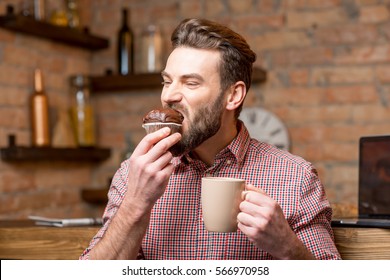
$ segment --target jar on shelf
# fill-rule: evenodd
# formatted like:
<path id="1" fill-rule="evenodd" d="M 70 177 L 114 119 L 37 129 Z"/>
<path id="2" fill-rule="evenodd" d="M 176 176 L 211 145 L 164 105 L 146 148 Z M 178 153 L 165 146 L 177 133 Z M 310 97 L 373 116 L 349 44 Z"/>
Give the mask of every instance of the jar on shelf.
<path id="1" fill-rule="evenodd" d="M 71 104 L 70 113 L 75 136 L 78 146 L 83 147 L 88 147 L 95 146 L 96 142 L 95 132 L 95 128 L 94 111 L 90 99 L 90 77 L 83 75 L 78 75 L 70 77 L 71 95 Z"/>
<path id="2" fill-rule="evenodd" d="M 152 24 L 147 26 L 147 27 L 143 32 L 141 38 L 141 47 L 140 51 L 141 55 L 141 59 L 140 59 L 138 72 L 143 73 L 149 73 L 160 72 L 163 66 L 162 59 L 162 39 L 160 29 L 155 25 Z"/>

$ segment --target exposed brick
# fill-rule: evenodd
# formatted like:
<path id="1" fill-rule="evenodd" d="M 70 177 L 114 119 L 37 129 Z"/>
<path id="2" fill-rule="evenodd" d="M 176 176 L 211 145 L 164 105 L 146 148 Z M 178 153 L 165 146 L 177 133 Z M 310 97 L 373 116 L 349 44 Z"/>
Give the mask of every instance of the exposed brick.
<path id="1" fill-rule="evenodd" d="M 11 32 L 4 29 L 0 29 L 0 42 L 3 43 L 13 43 L 15 39 L 15 35 Z M 1 47 L 1 43 L 0 45 Z"/>
<path id="2" fill-rule="evenodd" d="M 337 26 L 325 28 L 319 28 L 313 33 L 316 41 L 320 44 L 352 44 L 361 43 L 372 42 L 377 40 L 379 35 L 377 27 L 373 25 L 359 24 L 351 24 L 347 25 Z"/>
<path id="3" fill-rule="evenodd" d="M 255 42 L 256 50 L 263 51 L 263 50 L 274 49 L 286 48 L 295 47 L 304 47 L 309 46 L 311 42 L 306 33 L 302 32 L 270 32 L 263 35 L 255 36 Z"/>
<path id="4" fill-rule="evenodd" d="M 300 86 L 307 85 L 309 82 L 309 70 L 305 69 L 300 69 L 296 70 L 293 70 L 289 72 L 289 79 L 291 86 Z"/>
<path id="5" fill-rule="evenodd" d="M 17 210 L 16 203 L 15 199 L 11 196 L 7 195 L 2 195 L 0 198 L 0 217 L 4 216 L 5 217 L 9 216 L 10 214 L 15 212 Z"/>
<path id="6" fill-rule="evenodd" d="M 358 157 L 358 151 L 356 143 L 343 143 L 327 142 L 322 145 L 321 149 L 323 149 L 323 159 L 321 159 L 327 161 L 329 160 L 341 162 L 346 161 L 353 159 L 357 159 Z"/>
<path id="7" fill-rule="evenodd" d="M 252 0 L 243 0 L 239 1 L 233 0 L 228 0 L 228 5 L 230 9 L 230 12 L 234 14 L 244 14 L 249 13 L 252 9 Z"/>
<path id="8" fill-rule="evenodd" d="M 356 104 L 360 103 L 365 104 L 374 103 L 378 102 L 378 95 L 377 91 L 375 87 L 370 85 L 371 86 L 355 86 L 333 87 L 329 87 L 326 91 L 326 95 L 325 102 L 333 104 Z"/>
<path id="9" fill-rule="evenodd" d="M 320 27 L 336 25 L 343 24 L 347 23 L 348 17 L 347 13 L 342 9 L 332 9 L 330 10 L 328 9 L 323 11 L 297 12 L 293 11 L 287 13 L 287 28 L 305 28 Z"/>
<path id="10" fill-rule="evenodd" d="M 379 27 L 381 31 L 382 35 L 383 34 L 385 38 L 385 40 L 389 41 L 390 39 L 390 22 L 384 24 Z"/>
<path id="11" fill-rule="evenodd" d="M 388 21 L 390 17 L 390 13 L 388 8 L 384 5 L 377 5 L 375 6 L 365 6 L 361 7 L 359 21 L 365 23 L 376 23 Z"/>
<path id="12" fill-rule="evenodd" d="M 33 190 L 35 185 L 34 182 L 34 177 L 31 170 L 25 170 L 19 169 L 17 170 L 6 170 L 0 171 L 0 193 L 4 194 L 5 193 L 25 191 Z"/>
<path id="13" fill-rule="evenodd" d="M 374 79 L 374 74 L 372 68 L 368 67 L 357 67 L 350 66 L 352 67 L 335 67 L 317 68 L 312 71 L 312 75 L 311 79 L 313 84 L 317 85 L 348 84 L 354 84 L 352 83 L 360 84 L 372 82 Z"/>
<path id="14" fill-rule="evenodd" d="M 191 0 L 187 1 L 181 1 L 179 2 L 180 8 L 179 7 L 180 15 L 182 18 L 199 17 L 202 15 L 202 5 L 200 1 L 196 0 Z"/>
<path id="15" fill-rule="evenodd" d="M 356 4 L 358 4 L 360 6 L 369 5 L 373 5 L 379 3 L 377 2 L 381 2 L 377 0 L 355 0 Z"/>
<path id="16" fill-rule="evenodd" d="M 390 45 L 377 45 L 375 46 L 351 47 L 345 49 L 336 53 L 334 61 L 339 64 L 364 64 L 373 63 L 390 62 Z"/>
<path id="17" fill-rule="evenodd" d="M 264 0 L 260 1 L 257 1 L 257 12 L 261 14 L 271 14 L 276 12 L 280 10 L 285 8 L 286 4 L 286 1 L 265 0 Z"/>
<path id="18" fill-rule="evenodd" d="M 19 106 L 23 106 L 26 104 L 28 99 L 28 95 L 25 89 L 21 89 L 20 87 L 10 86 L 3 86 L 1 91 L 0 98 L 0 104 L 4 105 Z"/>
<path id="19" fill-rule="evenodd" d="M 42 167 L 36 171 L 36 183 L 38 189 L 48 189 L 60 187 L 65 187 L 68 189 L 76 188 L 81 186 L 85 186 L 89 185 L 90 179 L 90 166 L 80 166 L 73 168 L 64 168 L 64 166 L 59 166 L 57 167 L 53 166 L 48 169 Z"/>
<path id="20" fill-rule="evenodd" d="M 225 14 L 226 8 L 223 1 L 221 0 L 209 0 L 204 3 L 205 5 L 205 14 L 207 18 L 213 18 L 219 15 Z"/>
<path id="21" fill-rule="evenodd" d="M 36 210 L 34 209 L 44 208 L 49 206 L 56 202 L 56 195 L 54 191 L 42 191 L 38 192 L 22 193 L 15 195 L 16 205 L 16 209 L 14 210 L 21 210 L 21 211 L 29 209 L 32 211 Z"/>
<path id="22" fill-rule="evenodd" d="M 4 62 L 9 64 L 10 65 L 25 65 L 26 67 L 33 68 L 38 64 L 39 59 L 39 55 L 32 49 L 26 46 L 12 46 L 10 45 L 4 48 Z"/>
<path id="23" fill-rule="evenodd" d="M 179 5 L 176 3 L 163 3 L 159 4 L 156 4 L 152 6 L 150 11 L 150 15 L 152 19 L 161 18 L 177 18 L 177 17 L 179 10 Z"/>
<path id="24" fill-rule="evenodd" d="M 341 0 L 309 0 L 311 1 L 303 0 L 288 0 L 287 3 L 287 7 L 290 9 L 317 9 L 328 8 L 332 8 L 336 7 L 340 5 Z"/>
<path id="25" fill-rule="evenodd" d="M 324 99 L 325 89 L 321 88 L 277 88 L 279 89 L 274 89 L 267 94 L 264 94 L 264 104 L 268 106 L 276 106 L 280 104 L 280 100 L 283 100 L 286 105 L 290 106 L 292 105 L 297 107 L 308 106 L 317 106 L 321 104 Z"/>
<path id="26" fill-rule="evenodd" d="M 284 15 L 279 14 L 273 15 L 265 16 L 267 15 L 260 16 L 256 16 L 252 15 L 238 18 L 239 19 L 234 20 L 234 25 L 233 27 L 237 33 L 238 32 L 247 38 L 252 40 L 253 34 L 258 34 L 258 33 L 276 29 L 281 28 L 285 25 L 285 19 Z"/>
<path id="27" fill-rule="evenodd" d="M 3 116 L 0 120 L 0 126 L 4 127 L 17 128 L 27 128 L 29 123 L 26 110 L 26 107 L 10 107 L 4 108 L 0 107 L 0 115 Z"/>
<path id="28" fill-rule="evenodd" d="M 377 122 L 382 123 L 387 123 L 388 125 L 390 118 L 390 110 L 388 107 L 384 107 L 379 105 L 368 105 L 354 106 L 352 112 L 352 117 L 354 121 L 368 124 Z M 385 133 L 388 133 L 388 129 L 387 132 Z"/>
<path id="29" fill-rule="evenodd" d="M 15 67 L 3 64 L 0 64 L 0 84 L 10 86 L 18 85 L 21 86 L 27 86 L 32 85 L 32 75 L 30 71 L 26 69 L 24 69 L 20 67 Z"/>
<path id="30" fill-rule="evenodd" d="M 271 65 L 275 67 L 286 67 L 299 66 L 318 65 L 331 63 L 333 59 L 333 50 L 330 48 L 314 47 L 310 47 L 306 48 L 300 48 L 288 50 L 283 50 L 273 51 L 268 54 Z"/>
<path id="31" fill-rule="evenodd" d="M 390 83 L 390 65 L 385 65 L 387 66 L 377 66 L 375 70 L 376 76 L 379 81 L 383 83 Z"/>

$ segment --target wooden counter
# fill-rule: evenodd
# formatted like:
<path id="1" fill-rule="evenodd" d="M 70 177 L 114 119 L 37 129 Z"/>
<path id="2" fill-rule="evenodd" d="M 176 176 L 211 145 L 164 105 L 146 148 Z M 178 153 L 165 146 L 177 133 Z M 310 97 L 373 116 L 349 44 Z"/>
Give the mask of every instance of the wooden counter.
<path id="1" fill-rule="evenodd" d="M 78 227 L 60 228 L 36 226 L 30 221 L 20 221 L 18 222 L 0 222 L 0 259 L 51 259 L 77 259 L 83 251 L 88 245 L 91 239 L 100 227 Z M 363 259 L 367 260 L 372 259 L 376 260 L 383 259 L 390 260 L 390 229 L 345 227 L 334 227 L 335 240 L 338 248 L 343 259 L 350 259 L 354 260 Z"/>
<path id="2" fill-rule="evenodd" d="M 35 226 L 32 221 L 0 222 L 0 259 L 33 259 L 48 260 L 65 259 L 69 260 L 74 259 L 78 259 L 80 255 L 87 246 L 94 235 L 98 232 L 99 227 L 72 227 L 62 228 Z"/>
<path id="3" fill-rule="evenodd" d="M 376 228 L 343 227 L 333 227 L 336 245 L 343 259 L 360 260 L 390 260 L 390 229 Z"/>

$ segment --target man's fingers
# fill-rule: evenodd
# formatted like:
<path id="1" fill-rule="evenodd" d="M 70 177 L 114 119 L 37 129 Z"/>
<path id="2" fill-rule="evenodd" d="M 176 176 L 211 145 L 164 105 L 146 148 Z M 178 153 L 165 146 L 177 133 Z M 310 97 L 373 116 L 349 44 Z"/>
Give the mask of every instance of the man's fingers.
<path id="1" fill-rule="evenodd" d="M 262 194 L 267 194 L 260 188 L 252 186 L 254 185 L 248 184 L 247 184 L 245 188 L 245 191 L 243 191 L 241 196 L 242 200 L 249 200 L 249 199 L 248 195 L 249 196 L 251 192 L 261 193 Z"/>
<path id="2" fill-rule="evenodd" d="M 133 153 L 133 155 L 138 156 L 146 154 L 154 145 L 160 141 L 170 135 L 170 128 L 166 127 L 163 128 L 157 131 L 146 135 L 139 144 L 138 144 Z"/>

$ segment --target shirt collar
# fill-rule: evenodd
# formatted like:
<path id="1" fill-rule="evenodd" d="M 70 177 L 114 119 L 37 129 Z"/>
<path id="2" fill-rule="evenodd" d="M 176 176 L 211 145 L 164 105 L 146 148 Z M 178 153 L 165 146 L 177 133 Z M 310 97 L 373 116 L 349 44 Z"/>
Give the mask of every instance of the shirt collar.
<path id="1" fill-rule="evenodd" d="M 238 164 L 241 164 L 245 157 L 245 155 L 250 143 L 250 136 L 248 131 L 244 124 L 241 120 L 238 120 L 237 123 L 238 134 L 227 147 L 220 151 L 216 156 L 216 158 L 223 156 L 226 153 L 231 153 L 236 159 Z M 174 158 L 172 162 L 175 166 L 181 163 L 188 164 L 192 162 L 193 160 L 190 155 L 190 152 L 181 156 Z"/>

